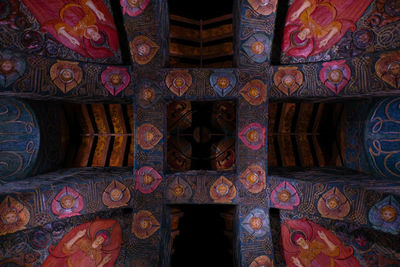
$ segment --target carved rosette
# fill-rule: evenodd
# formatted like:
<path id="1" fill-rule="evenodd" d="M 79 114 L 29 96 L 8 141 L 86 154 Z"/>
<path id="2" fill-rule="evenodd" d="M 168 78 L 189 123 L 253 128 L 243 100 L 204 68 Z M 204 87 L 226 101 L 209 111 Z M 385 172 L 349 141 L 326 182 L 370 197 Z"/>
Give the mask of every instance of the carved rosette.
<path id="1" fill-rule="evenodd" d="M 67 61 L 57 60 L 57 62 L 51 66 L 50 71 L 50 76 L 52 81 L 63 93 L 67 93 L 78 85 L 82 80 L 83 75 L 82 70 L 79 66 L 78 62 L 71 62 Z"/>
<path id="2" fill-rule="evenodd" d="M 126 69 L 126 68 L 108 66 L 102 73 L 101 75 L 101 79 L 103 84 L 107 90 L 108 91 L 114 96 L 115 96 L 122 91 L 129 85 L 130 81 L 130 76 Z"/>
<path id="3" fill-rule="evenodd" d="M 55 215 L 57 215 L 59 219 L 69 217 L 75 216 L 81 214 L 79 212 L 83 209 L 84 203 L 82 196 L 76 191 L 70 187 L 66 186 L 59 192 L 53 200 L 51 205 L 52 211 Z"/>
<path id="4" fill-rule="evenodd" d="M 168 199 L 175 202 L 176 201 L 185 201 L 189 200 L 192 196 L 192 189 L 190 186 L 183 178 L 177 177 L 170 183 L 167 189 L 167 195 Z"/>
<path id="5" fill-rule="evenodd" d="M 166 79 L 166 84 L 169 89 L 176 95 L 178 96 L 182 96 L 190 87 L 192 83 L 192 77 L 190 73 L 186 70 L 178 70 L 174 71 L 170 71 L 167 76 Z"/>
<path id="6" fill-rule="evenodd" d="M 274 83 L 277 88 L 283 93 L 288 96 L 291 95 L 297 91 L 302 84 L 303 82 L 303 73 L 297 69 L 299 68 L 297 67 L 279 67 L 277 72 L 274 75 Z"/>
<path id="7" fill-rule="evenodd" d="M 4 88 L 9 86 L 12 84 L 20 77 L 25 73 L 26 67 L 26 63 L 24 59 L 18 54 L 16 54 L 8 50 L 5 50 L 0 52 L 0 86 Z"/>
<path id="8" fill-rule="evenodd" d="M 300 198 L 294 186 L 290 183 L 286 181 L 284 181 L 275 188 L 271 193 L 271 201 L 276 208 L 292 210 L 297 206 L 300 204 Z"/>
<path id="9" fill-rule="evenodd" d="M 231 203 L 232 201 L 236 196 L 236 188 L 230 180 L 223 176 L 222 176 L 216 180 L 212 185 L 210 189 L 210 195 L 214 202 L 221 203 Z"/>
<path id="10" fill-rule="evenodd" d="M 333 187 L 325 193 L 321 197 L 318 202 L 318 210 L 322 217 L 339 220 L 343 220 L 343 218 L 349 214 L 350 210 L 350 204 L 348 200 L 340 191 L 337 187 Z"/>
<path id="11" fill-rule="evenodd" d="M 400 233 L 400 205 L 396 199 L 392 196 L 388 196 L 377 203 L 369 210 L 368 217 L 370 222 L 375 229 L 386 232 L 396 235 Z"/>
<path id="12" fill-rule="evenodd" d="M 156 170 L 151 167 L 147 166 L 140 168 L 136 173 L 136 190 L 138 190 L 144 194 L 149 194 L 156 190 L 156 189 L 161 182 L 162 181 L 162 177 L 160 175 Z"/>
<path id="13" fill-rule="evenodd" d="M 120 0 L 120 3 L 123 10 L 123 14 L 126 14 L 132 17 L 135 17 L 143 13 L 150 1 L 151 0 Z"/>
<path id="14" fill-rule="evenodd" d="M 276 8 L 277 0 L 248 0 L 248 1 L 253 9 L 258 13 L 265 16 L 269 15 L 274 12 L 275 12 Z"/>
<path id="15" fill-rule="evenodd" d="M 150 62 L 154 57 L 158 51 L 159 50 L 159 46 L 146 36 L 136 36 L 130 43 L 130 48 L 133 62 L 136 62 L 137 64 L 144 65 Z"/>
<path id="16" fill-rule="evenodd" d="M 264 146 L 265 142 L 265 128 L 264 128 L 258 123 L 252 123 L 247 126 L 239 133 L 239 137 L 242 142 L 250 149 L 255 150 L 257 150 Z"/>
<path id="17" fill-rule="evenodd" d="M 15 199 L 7 195 L 0 205 L 0 236 L 3 235 L 13 233 L 25 229 L 27 224 L 30 219 L 30 213 L 26 207 L 21 203 Z"/>
<path id="18" fill-rule="evenodd" d="M 153 235 L 160 227 L 160 224 L 150 211 L 142 210 L 140 210 L 140 211 L 134 214 L 134 216 L 132 226 L 132 233 L 134 233 L 138 239 L 146 239 Z"/>
<path id="19" fill-rule="evenodd" d="M 267 92 L 267 86 L 263 81 L 256 79 L 255 79 L 245 84 L 247 85 L 245 85 L 240 91 L 240 93 L 245 99 L 250 104 L 256 106 L 266 102 Z"/>
<path id="20" fill-rule="evenodd" d="M 161 132 L 153 125 L 148 123 L 145 123 L 140 126 L 137 130 L 137 142 L 140 147 L 145 150 L 148 150 L 154 148 L 162 138 L 163 136 Z"/>
<path id="21" fill-rule="evenodd" d="M 264 211 L 265 210 L 259 209 L 261 208 L 256 208 L 251 211 L 245 218 L 242 223 L 242 225 L 247 232 L 251 235 L 257 238 L 263 237 L 266 234 L 269 223 L 269 220 Z"/>
<path id="22" fill-rule="evenodd" d="M 319 74 L 320 81 L 333 92 L 336 94 L 340 93 L 342 90 L 348 83 L 351 77 L 351 70 L 347 64 L 346 65 L 346 60 L 336 61 L 326 62 L 322 64 L 323 67 Z"/>
<path id="23" fill-rule="evenodd" d="M 117 208 L 121 207 L 126 206 L 129 201 L 131 196 L 129 190 L 125 185 L 120 182 L 116 180 L 113 180 L 106 188 L 103 193 L 102 200 L 104 204 L 105 205 L 109 208 Z"/>
<path id="24" fill-rule="evenodd" d="M 224 71 L 219 70 L 215 70 L 210 76 L 210 83 L 214 90 L 221 97 L 223 97 L 229 94 L 235 86 L 237 81 L 236 77 L 233 71 L 228 71 L 224 70 Z"/>
<path id="25" fill-rule="evenodd" d="M 262 63 L 266 61 L 268 57 L 268 51 L 267 46 L 268 48 L 270 42 L 268 36 L 264 33 L 256 33 L 249 38 L 243 43 L 242 48 L 245 52 L 249 58 L 251 60 L 256 63 Z"/>
<path id="26" fill-rule="evenodd" d="M 273 261 L 271 261 L 269 257 L 264 255 L 256 258 L 254 260 L 250 265 L 250 267 L 272 267 L 274 266 Z"/>
<path id="27" fill-rule="evenodd" d="M 254 194 L 256 194 L 266 189 L 266 175 L 264 169 L 257 165 L 250 165 L 239 177 L 239 179 L 248 191 Z"/>

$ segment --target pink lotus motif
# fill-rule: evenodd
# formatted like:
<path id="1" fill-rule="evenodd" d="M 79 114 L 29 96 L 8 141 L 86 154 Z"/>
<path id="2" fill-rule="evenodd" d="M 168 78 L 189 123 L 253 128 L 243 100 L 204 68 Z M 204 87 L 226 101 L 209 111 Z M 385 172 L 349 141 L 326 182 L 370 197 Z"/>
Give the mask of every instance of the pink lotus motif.
<path id="1" fill-rule="evenodd" d="M 84 203 L 82 196 L 76 191 L 70 187 L 66 186 L 58 193 L 52 202 L 51 206 L 52 208 L 52 212 L 57 215 L 59 219 L 69 217 L 75 216 L 81 214 L 79 212 L 83 209 Z"/>
<path id="2" fill-rule="evenodd" d="M 296 190 L 293 185 L 286 181 L 285 181 L 280 184 L 272 191 L 271 196 L 271 200 L 273 204 L 276 208 L 292 210 L 297 206 L 300 204 L 300 198 Z"/>
<path id="3" fill-rule="evenodd" d="M 330 89 L 330 90 L 336 94 L 340 93 L 340 92 L 348 83 L 350 79 L 351 75 L 351 71 L 345 60 L 338 61 L 334 61 L 328 62 L 323 63 L 323 67 L 319 74 L 320 79 L 324 85 Z"/>
<path id="4" fill-rule="evenodd" d="M 264 128 L 258 123 L 252 123 L 247 126 L 239 133 L 239 137 L 245 145 L 249 148 L 253 150 L 257 150 L 264 146 L 265 142 L 265 128 Z"/>
<path id="5" fill-rule="evenodd" d="M 123 14 L 127 14 L 132 17 L 135 17 L 139 15 L 144 12 L 150 1 L 151 0 L 120 0 L 121 7 L 123 8 Z"/>
<path id="6" fill-rule="evenodd" d="M 143 193 L 144 194 L 149 194 L 153 192 L 158 186 L 161 182 L 162 178 L 158 172 L 154 169 L 152 167 L 146 166 L 141 168 L 136 172 L 136 189 Z"/>
<path id="7" fill-rule="evenodd" d="M 101 79 L 103 84 L 110 93 L 114 96 L 115 96 L 123 90 L 129 85 L 130 80 L 130 76 L 126 69 L 125 68 L 108 66 L 106 70 L 103 71 L 101 75 Z"/>

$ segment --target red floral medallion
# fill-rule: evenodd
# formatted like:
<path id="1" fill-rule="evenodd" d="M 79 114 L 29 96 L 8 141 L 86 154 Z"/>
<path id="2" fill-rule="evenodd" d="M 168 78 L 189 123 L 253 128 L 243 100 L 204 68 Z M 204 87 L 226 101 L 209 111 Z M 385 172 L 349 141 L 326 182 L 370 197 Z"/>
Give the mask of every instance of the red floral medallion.
<path id="1" fill-rule="evenodd" d="M 76 191 L 70 187 L 66 186 L 59 192 L 53 200 L 51 205 L 53 213 L 58 216 L 59 219 L 69 217 L 75 216 L 81 214 L 79 212 L 83 209 L 84 203 L 82 196 Z"/>

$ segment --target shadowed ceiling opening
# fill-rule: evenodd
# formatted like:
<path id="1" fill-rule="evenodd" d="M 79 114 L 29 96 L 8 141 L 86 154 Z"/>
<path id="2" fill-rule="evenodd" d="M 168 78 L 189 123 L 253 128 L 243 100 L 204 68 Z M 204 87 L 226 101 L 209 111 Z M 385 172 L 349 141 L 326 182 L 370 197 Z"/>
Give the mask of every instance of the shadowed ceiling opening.
<path id="1" fill-rule="evenodd" d="M 234 267 L 234 235 L 233 228 L 234 222 L 235 206 L 231 205 L 175 205 L 170 207 L 171 209 L 171 267 L 191 266 L 192 267 L 203 266 L 214 267 Z"/>
<path id="2" fill-rule="evenodd" d="M 233 0 L 229 0 L 211 1 L 212 0 L 198 1 L 168 0 L 170 20 L 170 54 L 169 67 L 201 67 L 224 68 L 233 67 L 233 18 L 232 14 L 233 6 Z"/>
<path id="3" fill-rule="evenodd" d="M 167 106 L 167 161 L 168 171 L 172 172 L 194 170 L 215 170 L 220 171 L 233 170 L 235 166 L 236 152 L 235 146 L 236 140 L 236 105 L 234 100 L 225 100 L 223 101 L 176 101 L 170 102 Z"/>

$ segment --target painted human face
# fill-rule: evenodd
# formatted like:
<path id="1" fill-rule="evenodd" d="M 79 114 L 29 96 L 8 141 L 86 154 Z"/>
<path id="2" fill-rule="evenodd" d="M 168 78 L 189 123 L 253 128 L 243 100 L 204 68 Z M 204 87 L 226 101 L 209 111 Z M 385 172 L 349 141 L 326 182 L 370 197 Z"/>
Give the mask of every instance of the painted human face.
<path id="1" fill-rule="evenodd" d="M 290 195 L 289 191 L 285 190 L 283 190 L 279 192 L 278 196 L 279 200 L 283 202 L 286 202 L 290 199 Z"/>
<path id="2" fill-rule="evenodd" d="M 391 206 L 384 206 L 381 210 L 380 212 L 381 216 L 382 219 L 387 222 L 393 222 L 396 218 L 397 217 L 396 210 Z"/>
<path id="3" fill-rule="evenodd" d="M 121 76 L 117 74 L 114 74 L 110 76 L 110 82 L 114 85 L 120 85 L 122 81 L 122 80 Z"/>
<path id="4" fill-rule="evenodd" d="M 2 62 L 1 65 L 1 70 L 6 73 L 11 71 L 13 69 L 14 65 L 12 61 L 10 60 L 6 60 Z"/>
<path id="5" fill-rule="evenodd" d="M 264 44 L 260 42 L 256 41 L 258 42 L 254 42 L 252 45 L 252 50 L 254 53 L 255 54 L 260 54 L 264 51 L 265 47 L 264 49 Z"/>
<path id="6" fill-rule="evenodd" d="M 11 224 L 17 222 L 18 218 L 17 214 L 14 210 L 10 210 L 6 212 L 2 217 L 3 217 L 3 221 L 7 224 Z"/>
<path id="7" fill-rule="evenodd" d="M 143 183 L 147 185 L 149 185 L 153 183 L 154 179 L 154 177 L 149 174 L 145 174 L 143 177 Z"/>
<path id="8" fill-rule="evenodd" d="M 154 138 L 154 133 L 149 131 L 145 133 L 145 140 L 148 142 L 152 141 Z"/>
<path id="9" fill-rule="evenodd" d="M 225 77 L 222 77 L 218 79 L 218 86 L 223 89 L 227 88 L 229 84 L 229 80 Z"/>
<path id="10" fill-rule="evenodd" d="M 97 248 L 103 244 L 105 240 L 103 237 L 104 236 L 98 235 L 93 242 L 92 245 L 93 248 Z"/>
<path id="11" fill-rule="evenodd" d="M 67 195 L 63 197 L 62 197 L 60 201 L 61 206 L 65 209 L 70 209 L 74 206 L 75 200 L 72 196 L 68 195 Z"/>
<path id="12" fill-rule="evenodd" d="M 304 238 L 300 237 L 301 238 L 297 239 L 296 243 L 301 247 L 304 249 L 308 249 L 309 247 L 307 242 Z"/>
<path id="13" fill-rule="evenodd" d="M 253 142 L 257 142 L 259 139 L 259 135 L 257 131 L 256 130 L 252 130 L 248 132 L 247 137 L 249 141 Z"/>
<path id="14" fill-rule="evenodd" d="M 309 28 L 305 28 L 303 29 L 299 32 L 297 36 L 300 40 L 304 41 L 308 36 L 311 32 Z"/>
<path id="15" fill-rule="evenodd" d="M 116 188 L 114 189 L 110 192 L 111 199 L 114 201 L 117 201 L 121 199 L 123 195 L 121 190 L 120 190 Z"/>
<path id="16" fill-rule="evenodd" d="M 93 28 L 87 28 L 86 31 L 87 34 L 90 38 L 91 39 L 95 41 L 98 41 L 101 37 L 97 30 Z"/>
<path id="17" fill-rule="evenodd" d="M 184 188 L 183 186 L 178 184 L 178 185 L 175 186 L 173 191 L 175 196 L 177 196 L 178 197 L 183 195 L 184 193 Z"/>
<path id="18" fill-rule="evenodd" d="M 144 44 L 140 44 L 137 49 L 138 49 L 138 54 L 142 56 L 148 55 L 150 51 L 150 46 L 146 44 L 142 43 Z"/>
<path id="19" fill-rule="evenodd" d="M 150 89 L 145 89 L 143 92 L 143 98 L 148 101 L 150 101 L 153 97 L 153 91 Z"/>
<path id="20" fill-rule="evenodd" d="M 395 77 L 399 77 L 400 75 L 400 62 L 395 61 L 391 63 L 389 67 L 388 72 L 391 76 Z"/>
<path id="21" fill-rule="evenodd" d="M 339 204 L 338 200 L 335 198 L 331 198 L 327 200 L 327 207 L 330 209 L 334 209 L 338 208 Z"/>

